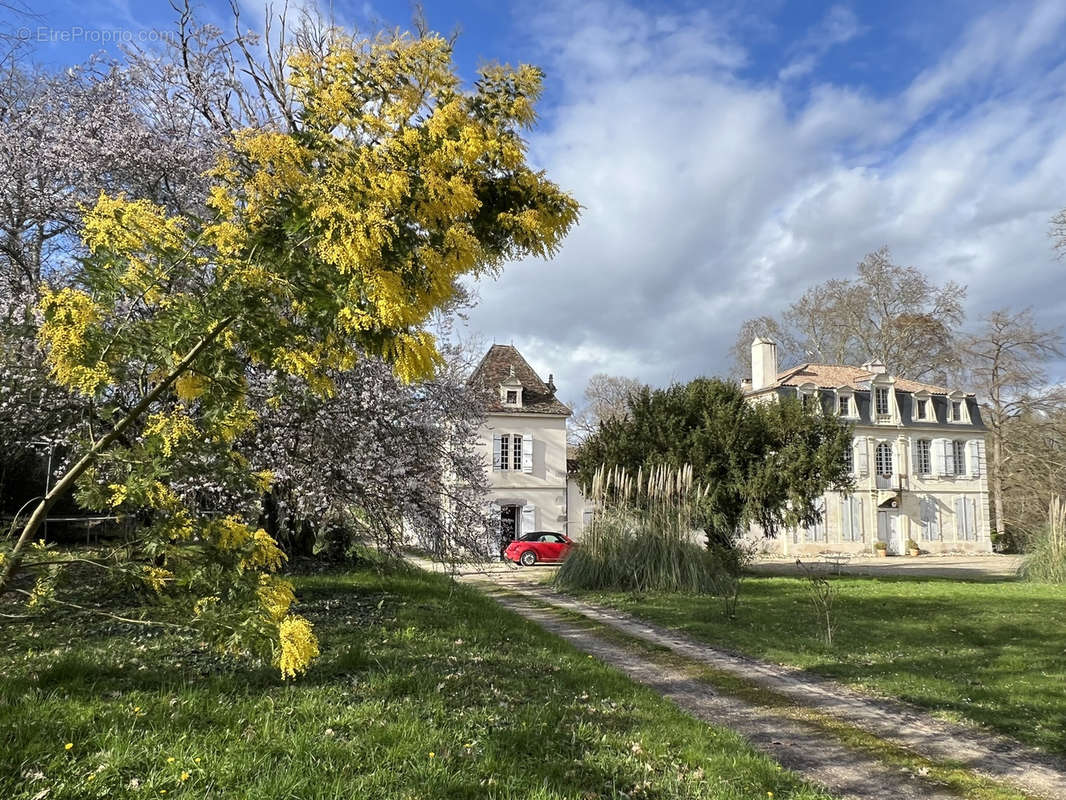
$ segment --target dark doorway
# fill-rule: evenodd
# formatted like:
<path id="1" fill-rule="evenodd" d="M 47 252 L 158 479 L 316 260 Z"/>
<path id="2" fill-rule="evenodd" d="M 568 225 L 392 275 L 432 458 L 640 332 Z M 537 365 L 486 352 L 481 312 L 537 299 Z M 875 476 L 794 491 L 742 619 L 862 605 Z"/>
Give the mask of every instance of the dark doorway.
<path id="1" fill-rule="evenodd" d="M 500 549 L 501 555 L 511 541 L 517 539 L 518 525 L 518 516 L 520 512 L 520 507 L 516 505 L 505 505 L 501 506 L 500 519 Z"/>

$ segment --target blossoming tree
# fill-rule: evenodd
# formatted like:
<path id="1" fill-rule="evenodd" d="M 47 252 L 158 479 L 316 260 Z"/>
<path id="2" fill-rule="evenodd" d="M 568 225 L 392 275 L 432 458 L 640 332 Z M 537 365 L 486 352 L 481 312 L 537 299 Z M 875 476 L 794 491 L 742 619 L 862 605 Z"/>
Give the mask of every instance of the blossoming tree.
<path id="1" fill-rule="evenodd" d="M 88 251 L 78 284 L 43 289 L 41 334 L 54 380 L 92 402 L 98 423 L 84 434 L 79 452 L 3 554 L 0 591 L 22 591 L 31 605 L 45 603 L 56 593 L 56 560 L 34 558 L 36 533 L 56 499 L 76 488 L 84 506 L 136 512 L 143 525 L 118 566 L 161 593 L 176 591 L 193 599 L 193 623 L 229 650 L 271 650 L 284 677 L 295 676 L 318 652 L 308 621 L 291 612 L 292 586 L 275 575 L 284 557 L 276 542 L 248 516 L 211 514 L 187 478 L 197 463 L 206 463 L 236 491 L 265 492 L 275 476 L 257 469 L 233 445 L 257 420 L 246 382 L 250 366 L 302 381 L 323 398 L 335 392 L 334 379 L 368 355 L 384 360 L 404 382 L 430 376 L 440 360 L 427 325 L 432 314 L 453 299 L 459 277 L 491 274 L 512 258 L 550 255 L 577 218 L 577 203 L 527 163 L 521 132 L 532 124 L 542 76 L 535 67 L 485 67 L 470 90 L 463 89 L 452 65 L 450 42 L 433 34 L 359 39 L 331 29 L 321 48 L 289 47 L 283 85 L 291 115 L 286 129 L 240 129 L 211 172 L 204 217 L 174 214 L 145 199 L 102 194 L 83 219 L 82 237 Z"/>

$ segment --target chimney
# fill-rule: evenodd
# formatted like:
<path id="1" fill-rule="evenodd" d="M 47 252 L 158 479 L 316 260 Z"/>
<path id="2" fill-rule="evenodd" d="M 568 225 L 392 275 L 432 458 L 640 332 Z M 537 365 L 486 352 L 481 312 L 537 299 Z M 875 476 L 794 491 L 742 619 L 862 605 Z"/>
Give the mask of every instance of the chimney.
<path id="1" fill-rule="evenodd" d="M 776 380 L 778 372 L 776 345 L 772 340 L 756 337 L 752 344 L 752 383 L 751 387 L 753 391 L 758 391 L 772 385 Z"/>
<path id="2" fill-rule="evenodd" d="M 876 374 L 884 374 L 888 371 L 885 365 L 881 360 L 866 361 L 862 366 L 862 368 L 867 371 Z"/>

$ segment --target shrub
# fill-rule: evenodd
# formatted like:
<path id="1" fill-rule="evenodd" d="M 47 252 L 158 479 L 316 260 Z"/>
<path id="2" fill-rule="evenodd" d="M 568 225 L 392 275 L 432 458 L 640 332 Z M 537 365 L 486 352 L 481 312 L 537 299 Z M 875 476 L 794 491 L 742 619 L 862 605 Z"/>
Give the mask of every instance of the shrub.
<path id="1" fill-rule="evenodd" d="M 1054 495 L 1050 503 L 1048 524 L 1033 534 L 1030 541 L 1030 550 L 1019 571 L 1021 577 L 1032 582 L 1062 584 L 1066 583 L 1066 506 L 1060 496 Z"/>
<path id="2" fill-rule="evenodd" d="M 557 573 L 556 583 L 565 588 L 588 590 L 651 591 L 702 593 L 732 597 L 734 605 L 743 558 L 736 549 L 720 547 L 707 548 L 698 540 L 702 535 L 694 523 L 698 502 L 705 490 L 693 484 L 691 466 L 674 469 L 661 466 L 633 476 L 621 468 L 597 470 L 590 496 L 596 499 L 599 507 L 581 540 Z"/>

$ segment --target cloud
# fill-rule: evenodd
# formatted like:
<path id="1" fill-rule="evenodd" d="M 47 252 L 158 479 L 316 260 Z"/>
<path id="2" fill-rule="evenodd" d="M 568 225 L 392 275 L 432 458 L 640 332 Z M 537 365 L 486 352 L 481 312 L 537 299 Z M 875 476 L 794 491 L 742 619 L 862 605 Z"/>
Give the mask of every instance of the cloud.
<path id="1" fill-rule="evenodd" d="M 977 18 L 956 42 L 945 43 L 942 57 L 893 94 L 878 95 L 867 87 L 816 83 L 800 108 L 787 106 L 783 81 L 763 83 L 741 77 L 751 55 L 710 15 L 653 14 L 617 2 L 546 9 L 535 20 L 550 80 L 559 81 L 559 101 L 531 140 L 531 157 L 585 206 L 583 218 L 554 260 L 515 263 L 494 283 L 484 285 L 470 324 L 490 340 L 511 341 L 544 373 L 553 372 L 563 398 L 578 398 L 592 372 L 632 375 L 654 384 L 728 372 L 728 349 L 742 319 L 776 313 L 814 282 L 851 274 L 863 255 L 887 243 L 898 262 L 922 268 L 936 281 L 955 280 L 968 285 L 970 318 L 1001 305 L 1034 306 L 1047 325 L 1066 314 L 1061 270 L 1047 239 L 1048 219 L 1066 203 L 1066 97 L 1061 93 L 1066 67 L 1049 59 L 1050 44 L 1065 25 L 1051 2 L 1012 17 Z M 993 66 L 973 55 L 979 46 L 987 46 Z"/>
<path id="2" fill-rule="evenodd" d="M 819 59 L 835 46 L 848 42 L 867 31 L 866 27 L 861 25 L 854 12 L 845 6 L 835 5 L 828 10 L 823 18 L 810 32 L 791 47 L 794 55 L 788 64 L 780 70 L 778 76 L 781 81 L 790 81 L 807 75 L 813 71 Z"/>

